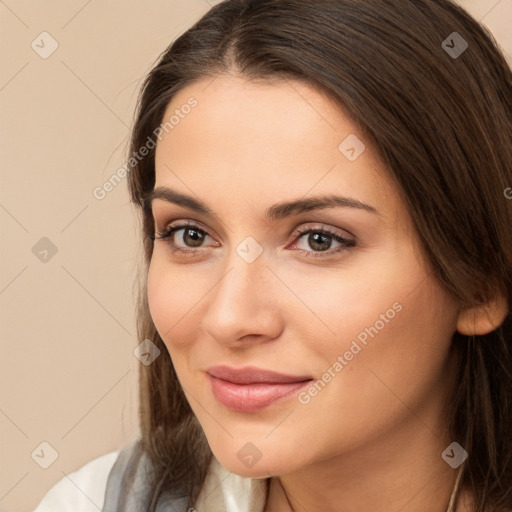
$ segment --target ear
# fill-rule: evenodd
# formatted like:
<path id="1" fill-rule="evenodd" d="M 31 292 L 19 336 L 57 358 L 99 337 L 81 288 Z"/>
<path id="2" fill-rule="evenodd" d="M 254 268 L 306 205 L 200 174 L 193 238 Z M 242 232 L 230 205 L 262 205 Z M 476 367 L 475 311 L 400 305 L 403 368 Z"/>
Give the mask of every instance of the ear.
<path id="1" fill-rule="evenodd" d="M 504 321 L 509 311 L 507 300 L 503 294 L 500 294 L 488 302 L 459 310 L 456 330 L 461 334 L 469 336 L 474 335 L 484 335 L 489 333 L 498 328 Z"/>

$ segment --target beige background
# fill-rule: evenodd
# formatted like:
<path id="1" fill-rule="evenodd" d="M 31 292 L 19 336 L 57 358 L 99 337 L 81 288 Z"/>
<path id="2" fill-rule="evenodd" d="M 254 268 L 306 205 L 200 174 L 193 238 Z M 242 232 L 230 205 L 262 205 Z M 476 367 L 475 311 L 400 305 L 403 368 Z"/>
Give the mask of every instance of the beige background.
<path id="1" fill-rule="evenodd" d="M 141 80 L 170 41 L 205 13 L 215 1 L 199 0 L 83 0 L 41 1 L 0 0 L 0 89 L 2 165 L 0 203 L 1 246 L 0 307 L 1 347 L 0 380 L 0 512 L 30 512 L 54 483 L 97 456 L 120 448 L 137 433 L 137 376 L 139 361 L 132 352 L 140 342 L 135 335 L 133 287 L 138 251 L 134 211 L 130 205 L 124 181 L 100 201 L 92 196 L 93 189 L 103 184 L 124 162 L 127 137 Z M 459 2 L 490 28 L 508 55 L 512 56 L 512 0 L 466 0 Z M 40 443 L 47 442 L 58 452 L 58 457 L 46 470 L 36 464 L 51 452 Z M 39 54 L 51 50 L 51 44 L 59 44 L 54 53 L 43 59 Z M 45 236 L 57 251 L 54 255 L 47 240 L 39 241 Z M 47 31 L 56 43 L 39 34 Z"/>

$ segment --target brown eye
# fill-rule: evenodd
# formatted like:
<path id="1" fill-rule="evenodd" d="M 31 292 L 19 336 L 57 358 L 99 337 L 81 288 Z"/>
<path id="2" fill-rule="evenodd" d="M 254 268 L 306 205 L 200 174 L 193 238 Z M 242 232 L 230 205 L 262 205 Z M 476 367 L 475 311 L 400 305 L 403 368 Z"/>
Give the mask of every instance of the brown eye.
<path id="1" fill-rule="evenodd" d="M 306 257 L 321 257 L 325 255 L 328 256 L 356 246 L 356 242 L 355 241 L 341 236 L 337 233 L 331 231 L 325 228 L 311 228 L 297 232 L 297 239 L 305 238 L 307 246 L 313 249 L 312 251 L 305 249 L 299 249 L 304 252 Z M 333 240 L 341 245 L 340 247 L 331 250 L 332 242 Z M 306 239 L 305 235 L 309 235 Z"/>
<path id="2" fill-rule="evenodd" d="M 184 228 L 177 228 L 172 231 L 173 235 L 174 234 L 180 231 L 183 231 L 182 239 L 187 247 L 200 247 L 202 242 L 205 237 L 205 233 L 201 230 L 189 227 Z"/>

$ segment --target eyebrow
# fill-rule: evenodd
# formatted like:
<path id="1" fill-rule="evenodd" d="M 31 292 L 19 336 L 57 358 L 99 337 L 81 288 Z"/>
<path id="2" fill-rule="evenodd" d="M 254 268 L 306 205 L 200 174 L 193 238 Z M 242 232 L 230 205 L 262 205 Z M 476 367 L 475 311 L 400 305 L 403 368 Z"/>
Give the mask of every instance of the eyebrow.
<path id="1" fill-rule="evenodd" d="M 266 209 L 265 214 L 266 218 L 273 221 L 313 210 L 341 207 L 354 208 L 380 215 L 378 211 L 373 207 L 356 199 L 348 197 L 336 195 L 324 195 L 320 196 L 282 202 L 273 205 Z M 167 187 L 160 186 L 145 194 L 144 201 L 144 206 L 147 211 L 151 211 L 152 202 L 156 199 L 160 199 L 189 209 L 202 214 L 208 217 L 215 217 L 214 212 L 199 200 L 185 194 L 176 191 Z"/>

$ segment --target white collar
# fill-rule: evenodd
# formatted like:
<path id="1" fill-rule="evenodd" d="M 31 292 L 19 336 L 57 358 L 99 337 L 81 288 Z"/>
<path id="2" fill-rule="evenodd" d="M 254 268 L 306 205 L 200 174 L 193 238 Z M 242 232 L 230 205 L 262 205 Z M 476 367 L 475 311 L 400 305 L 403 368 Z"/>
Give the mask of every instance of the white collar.
<path id="1" fill-rule="evenodd" d="M 263 512 L 265 506 L 267 495 L 269 478 L 254 479 L 242 477 L 230 472 L 223 467 L 213 455 L 205 480 L 197 500 L 196 507 L 197 512 Z"/>

